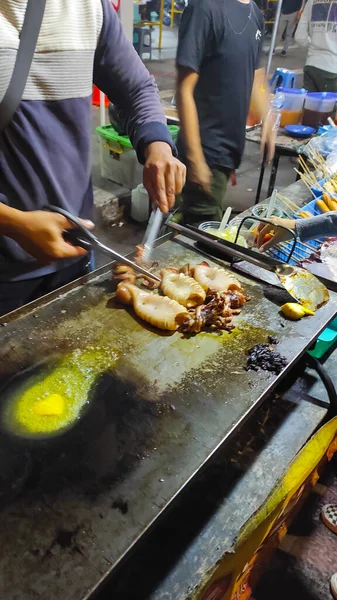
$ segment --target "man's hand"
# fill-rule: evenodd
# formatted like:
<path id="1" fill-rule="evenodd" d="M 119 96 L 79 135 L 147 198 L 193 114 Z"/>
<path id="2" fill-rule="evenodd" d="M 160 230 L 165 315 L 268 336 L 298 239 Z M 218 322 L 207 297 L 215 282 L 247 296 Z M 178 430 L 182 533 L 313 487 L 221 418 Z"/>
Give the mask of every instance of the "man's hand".
<path id="1" fill-rule="evenodd" d="M 205 160 L 192 164 L 190 163 L 188 170 L 188 180 L 197 184 L 201 186 L 202 190 L 207 194 L 211 194 L 212 178 L 212 173 L 207 164 Z"/>
<path id="2" fill-rule="evenodd" d="M 86 250 L 80 247 L 76 247 L 64 240 L 63 235 L 64 231 L 76 228 L 76 226 L 70 222 L 63 216 L 56 213 L 50 213 L 46 211 L 37 211 L 25 212 L 17 211 L 17 217 L 14 225 L 9 235 L 13 239 L 27 252 L 37 259 L 40 264 L 49 264 L 60 259 L 81 257 L 87 254 Z M 88 229 L 92 229 L 95 225 L 90 221 L 82 220 L 82 222 Z"/>
<path id="3" fill-rule="evenodd" d="M 145 152 L 146 162 L 144 167 L 143 178 L 144 186 L 148 192 L 152 203 L 160 208 L 164 214 L 174 207 L 176 195 L 180 194 L 185 183 L 186 177 L 186 168 L 180 161 L 173 157 L 171 148 L 166 142 L 154 142 L 145 147 Z"/>
<path id="4" fill-rule="evenodd" d="M 296 230 L 296 219 L 286 219 L 275 217 L 270 218 L 273 224 L 269 224 L 261 223 L 258 228 L 258 232 L 256 242 L 257 247 L 259 248 L 260 252 L 265 252 L 270 248 L 283 241 L 286 241 L 292 238 L 291 233 L 278 226 L 286 227 L 292 231 Z"/>

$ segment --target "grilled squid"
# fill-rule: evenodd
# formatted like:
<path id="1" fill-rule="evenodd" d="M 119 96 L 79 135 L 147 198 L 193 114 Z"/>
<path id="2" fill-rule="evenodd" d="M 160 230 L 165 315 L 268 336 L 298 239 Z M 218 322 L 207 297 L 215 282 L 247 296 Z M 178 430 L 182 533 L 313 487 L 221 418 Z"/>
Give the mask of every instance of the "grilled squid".
<path id="1" fill-rule="evenodd" d="M 225 292 L 235 290 L 241 290 L 241 284 L 231 273 L 222 268 L 216 267 L 210 267 L 206 262 L 196 266 L 193 269 L 193 278 L 199 283 L 206 293 L 219 292 Z"/>
<path id="2" fill-rule="evenodd" d="M 122 303 L 128 305 L 132 305 L 137 316 L 151 325 L 160 329 L 174 331 L 178 329 L 177 316 L 183 313 L 187 313 L 187 309 L 176 301 L 165 296 L 163 296 L 143 290 L 132 284 L 122 281 L 117 287 L 116 299 Z"/>
<path id="3" fill-rule="evenodd" d="M 177 301 L 180 304 L 188 308 L 192 308 L 201 304 L 205 301 L 206 293 L 199 283 L 194 280 L 193 278 L 182 273 L 175 269 L 167 268 L 161 271 L 161 275 L 162 279 L 161 284 L 161 288 L 164 294 L 170 298 Z"/>

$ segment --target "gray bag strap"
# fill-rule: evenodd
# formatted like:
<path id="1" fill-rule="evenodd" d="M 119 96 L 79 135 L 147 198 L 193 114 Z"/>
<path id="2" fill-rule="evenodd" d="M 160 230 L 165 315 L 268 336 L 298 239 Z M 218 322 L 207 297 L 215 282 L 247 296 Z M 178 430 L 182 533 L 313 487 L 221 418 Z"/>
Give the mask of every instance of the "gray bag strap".
<path id="1" fill-rule="evenodd" d="M 21 101 L 29 73 L 33 58 L 42 22 L 45 8 L 47 0 L 28 0 L 22 30 L 21 29 L 20 41 L 15 64 L 11 79 L 7 90 L 0 105 L 0 133 L 10 123 Z"/>

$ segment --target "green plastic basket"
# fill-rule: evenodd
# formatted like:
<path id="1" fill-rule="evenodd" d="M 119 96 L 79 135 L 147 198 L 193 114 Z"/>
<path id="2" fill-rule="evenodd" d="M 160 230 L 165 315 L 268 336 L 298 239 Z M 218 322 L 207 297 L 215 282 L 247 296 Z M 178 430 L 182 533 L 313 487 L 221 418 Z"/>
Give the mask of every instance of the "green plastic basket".
<path id="1" fill-rule="evenodd" d="M 132 144 L 128 136 L 120 136 L 114 128 L 110 125 L 103 126 L 96 127 L 96 133 L 105 139 L 113 149 L 116 145 L 116 152 L 120 146 L 123 151 L 124 148 L 131 149 L 133 148 Z M 169 125 L 168 128 L 171 134 L 173 141 L 175 142 L 178 136 L 179 131 L 179 127 L 174 125 Z"/>

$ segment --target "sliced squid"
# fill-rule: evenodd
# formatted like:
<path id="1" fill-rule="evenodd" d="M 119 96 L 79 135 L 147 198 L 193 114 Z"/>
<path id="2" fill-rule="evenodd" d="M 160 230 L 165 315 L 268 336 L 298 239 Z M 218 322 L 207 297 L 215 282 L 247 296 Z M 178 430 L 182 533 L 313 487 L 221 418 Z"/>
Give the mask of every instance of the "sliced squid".
<path id="1" fill-rule="evenodd" d="M 138 317 L 150 324 L 160 329 L 173 331 L 177 330 L 178 326 L 176 319 L 178 315 L 187 311 L 187 309 L 176 301 L 165 296 L 161 296 L 141 289 L 134 285 L 126 282 L 121 282 L 117 287 L 116 297 L 122 304 L 132 305 L 134 310 Z"/>
<path id="2" fill-rule="evenodd" d="M 161 283 L 161 288 L 164 294 L 170 298 L 176 301 L 180 304 L 188 308 L 193 308 L 204 303 L 206 296 L 206 292 L 196 280 L 174 269 L 166 268 L 161 271 L 162 282 Z"/>
<path id="3" fill-rule="evenodd" d="M 229 272 L 222 268 L 214 267 L 204 264 L 194 266 L 193 271 L 193 278 L 199 283 L 206 293 L 217 292 L 225 292 L 233 290 L 241 290 L 241 283 Z"/>

